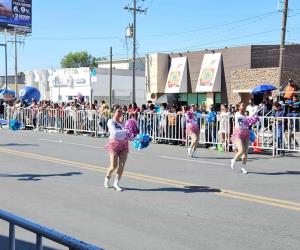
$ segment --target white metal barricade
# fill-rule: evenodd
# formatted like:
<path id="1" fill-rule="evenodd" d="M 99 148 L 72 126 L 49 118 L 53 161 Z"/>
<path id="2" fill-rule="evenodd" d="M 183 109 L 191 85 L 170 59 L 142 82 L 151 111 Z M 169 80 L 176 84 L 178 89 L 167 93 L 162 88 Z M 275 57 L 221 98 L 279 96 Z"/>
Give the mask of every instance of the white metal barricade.
<path id="1" fill-rule="evenodd" d="M 39 129 L 56 130 L 57 128 L 57 110 L 55 109 L 46 109 L 44 110 L 39 110 L 35 112 L 37 112 L 37 116 L 36 118 L 37 122 L 37 126 Z"/>
<path id="2" fill-rule="evenodd" d="M 20 120 L 24 126 L 29 126 L 47 130 L 55 130 L 60 132 L 87 133 L 96 136 L 108 136 L 107 122 L 110 117 L 95 110 L 49 109 L 42 110 L 26 108 L 17 108 L 11 107 L 5 109 L 5 119 L 9 120 L 14 119 Z M 256 140 L 249 146 L 255 150 L 257 149 L 264 150 L 272 150 L 274 156 L 286 151 L 299 152 L 300 134 L 299 130 L 300 124 L 300 117 L 291 117 L 275 118 L 270 116 L 266 117 L 260 117 L 260 121 L 252 128 L 256 136 Z M 169 112 L 158 113 L 142 112 L 144 113 L 124 114 L 124 122 L 131 118 L 136 119 L 138 127 L 140 133 L 145 133 L 149 135 L 154 143 L 159 143 L 189 145 L 189 138 L 186 132 L 186 120 L 184 114 L 169 113 Z M 204 146 L 227 151 L 234 146 L 231 141 L 231 137 L 234 127 L 234 115 L 217 115 L 215 120 L 208 120 L 206 114 L 197 116 L 197 122 L 200 130 L 199 143 Z"/>
<path id="3" fill-rule="evenodd" d="M 274 135 L 274 145 L 276 157 L 279 154 L 285 154 L 285 152 L 300 152 L 300 118 L 299 116 L 297 117 L 286 117 L 276 118 L 275 130 Z"/>

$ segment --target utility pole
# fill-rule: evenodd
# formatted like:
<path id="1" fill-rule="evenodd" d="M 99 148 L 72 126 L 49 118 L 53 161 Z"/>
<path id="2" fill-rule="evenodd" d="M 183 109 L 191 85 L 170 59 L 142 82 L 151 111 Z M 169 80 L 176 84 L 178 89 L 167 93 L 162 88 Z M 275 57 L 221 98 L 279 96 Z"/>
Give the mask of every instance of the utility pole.
<path id="1" fill-rule="evenodd" d="M 15 47 L 15 86 L 16 96 L 15 96 L 17 99 L 18 95 L 18 57 L 17 46 L 18 42 L 20 44 L 25 43 L 21 41 L 17 41 L 17 31 L 18 30 L 14 29 L 14 40 L 9 41 L 7 42 L 14 43 Z"/>
<path id="2" fill-rule="evenodd" d="M 279 68 L 279 86 L 282 86 L 283 76 L 284 55 L 285 53 L 285 45 L 286 27 L 287 22 L 288 6 L 288 0 L 284 0 L 284 6 L 282 20 L 282 25 L 281 38 L 280 51 Z"/>
<path id="3" fill-rule="evenodd" d="M 15 51 L 15 93 L 16 93 L 15 97 L 18 98 L 18 69 L 17 64 L 18 66 L 17 53 L 17 37 L 16 28 L 14 31 L 14 35 Z"/>
<path id="4" fill-rule="evenodd" d="M 7 36 L 7 31 L 5 28 L 5 90 L 7 90 L 8 86 L 8 63 L 7 59 L 8 61 L 7 54 L 7 39 L 6 34 Z"/>
<path id="5" fill-rule="evenodd" d="M 133 52 L 132 65 L 133 69 L 132 76 L 133 77 L 132 82 L 132 103 L 134 103 L 136 102 L 135 87 L 135 79 L 136 61 L 136 29 L 137 31 L 136 24 L 136 14 L 137 12 L 141 14 L 142 13 L 146 13 L 147 9 L 143 9 L 140 7 L 136 8 L 137 0 L 133 0 L 133 7 L 125 6 L 124 9 L 133 12 Z"/>
<path id="6" fill-rule="evenodd" d="M 110 75 L 109 90 L 109 107 L 112 108 L 112 47 L 110 47 Z"/>
<path id="7" fill-rule="evenodd" d="M 7 46 L 6 41 L 4 44 L 0 43 L 0 46 L 3 46 L 5 49 L 5 90 L 7 90 L 8 81 L 7 68 Z"/>

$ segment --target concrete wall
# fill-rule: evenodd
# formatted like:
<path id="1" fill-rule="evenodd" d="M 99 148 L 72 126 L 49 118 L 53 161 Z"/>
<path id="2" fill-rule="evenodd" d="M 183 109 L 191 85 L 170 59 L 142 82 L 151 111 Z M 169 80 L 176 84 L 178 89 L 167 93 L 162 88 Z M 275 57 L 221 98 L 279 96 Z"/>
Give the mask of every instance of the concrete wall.
<path id="1" fill-rule="evenodd" d="M 121 100 L 123 101 L 117 104 L 127 104 L 131 102 L 132 94 L 132 71 L 125 70 L 121 70 L 114 69 L 112 79 L 112 88 L 115 101 L 116 100 Z M 93 96 L 97 99 L 101 99 L 108 100 L 109 94 L 109 89 L 110 73 L 108 69 L 101 69 L 97 68 L 97 82 L 92 83 Z M 138 105 L 146 103 L 145 77 L 145 72 L 136 70 L 136 101 Z"/>
<path id="2" fill-rule="evenodd" d="M 245 90 L 249 89 L 250 90 L 260 84 L 267 83 L 271 83 L 278 88 L 279 88 L 278 78 L 279 76 L 279 69 L 277 68 L 258 68 L 256 69 L 240 69 L 232 71 L 231 76 L 231 93 L 232 91 L 231 97 L 229 100 L 230 105 L 231 104 L 235 104 L 241 101 L 241 95 L 238 93 L 234 93 L 234 90 Z"/>
<path id="3" fill-rule="evenodd" d="M 266 68 L 277 67 L 279 66 L 280 46 L 278 45 L 252 45 L 251 48 L 251 68 Z M 284 70 L 299 70 L 300 60 L 300 45 L 286 45 L 284 52 L 284 57 L 283 64 Z"/>
<path id="4" fill-rule="evenodd" d="M 146 60 L 146 78 L 149 84 L 149 89 L 150 87 L 149 93 L 164 93 L 165 87 L 167 80 L 169 68 L 169 54 L 155 53 L 149 55 L 149 59 L 148 63 Z M 149 64 L 149 68 L 148 70 L 148 66 Z"/>

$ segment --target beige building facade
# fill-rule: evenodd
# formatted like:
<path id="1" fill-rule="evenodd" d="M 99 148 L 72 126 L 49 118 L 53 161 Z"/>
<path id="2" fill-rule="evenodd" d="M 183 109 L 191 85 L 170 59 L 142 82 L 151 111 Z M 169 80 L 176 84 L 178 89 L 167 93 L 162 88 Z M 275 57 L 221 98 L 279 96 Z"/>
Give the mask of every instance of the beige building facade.
<path id="1" fill-rule="evenodd" d="M 180 103 L 189 104 L 194 103 L 199 104 L 222 104 L 220 103 L 234 104 L 240 101 L 248 101 L 251 96 L 250 91 L 256 86 L 265 83 L 272 84 L 279 89 L 280 85 L 285 85 L 289 78 L 293 78 L 298 83 L 300 83 L 300 45 L 288 45 L 285 49 L 283 79 L 283 83 L 279 84 L 279 53 L 280 49 L 279 45 L 251 45 L 247 46 L 210 50 L 166 54 L 160 53 L 148 54 L 145 59 L 146 71 L 146 80 L 147 98 L 154 100 L 165 94 L 165 89 L 172 60 L 172 58 L 187 57 L 187 92 L 175 94 L 175 99 Z M 214 54 L 221 53 L 221 89 L 217 91 L 197 92 L 197 86 L 204 57 L 209 54 Z"/>

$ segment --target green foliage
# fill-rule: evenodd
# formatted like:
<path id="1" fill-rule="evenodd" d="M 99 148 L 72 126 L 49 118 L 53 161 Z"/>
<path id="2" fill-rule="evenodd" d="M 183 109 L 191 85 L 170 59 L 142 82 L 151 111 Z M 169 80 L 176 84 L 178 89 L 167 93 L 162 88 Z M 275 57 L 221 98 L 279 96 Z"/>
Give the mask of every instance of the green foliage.
<path id="1" fill-rule="evenodd" d="M 89 67 L 97 67 L 97 65 L 96 61 L 105 60 L 107 59 L 104 57 L 97 58 L 92 56 L 93 55 L 88 54 L 88 52 L 84 51 L 81 52 L 77 52 L 71 53 L 73 52 L 68 53 L 61 61 L 61 67 L 64 68 L 70 68 Z"/>

